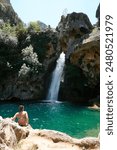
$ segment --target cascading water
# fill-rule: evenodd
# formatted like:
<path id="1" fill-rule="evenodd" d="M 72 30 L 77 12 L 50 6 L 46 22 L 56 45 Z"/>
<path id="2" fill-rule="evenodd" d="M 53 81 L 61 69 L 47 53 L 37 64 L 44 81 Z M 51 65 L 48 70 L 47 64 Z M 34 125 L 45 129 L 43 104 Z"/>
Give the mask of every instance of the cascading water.
<path id="1" fill-rule="evenodd" d="M 50 86 L 47 97 L 46 99 L 49 100 L 58 100 L 58 95 L 60 83 L 62 75 L 65 62 L 65 54 L 62 52 L 60 55 L 60 56 L 57 61 L 56 67 L 52 74 L 52 78 Z"/>

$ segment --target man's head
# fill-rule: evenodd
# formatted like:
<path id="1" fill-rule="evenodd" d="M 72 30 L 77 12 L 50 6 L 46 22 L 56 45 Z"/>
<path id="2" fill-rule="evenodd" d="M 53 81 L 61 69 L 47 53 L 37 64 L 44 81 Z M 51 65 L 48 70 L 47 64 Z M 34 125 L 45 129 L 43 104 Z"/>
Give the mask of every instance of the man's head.
<path id="1" fill-rule="evenodd" d="M 24 107 L 25 106 L 21 105 L 19 107 L 19 112 L 20 112 L 24 111 Z"/>

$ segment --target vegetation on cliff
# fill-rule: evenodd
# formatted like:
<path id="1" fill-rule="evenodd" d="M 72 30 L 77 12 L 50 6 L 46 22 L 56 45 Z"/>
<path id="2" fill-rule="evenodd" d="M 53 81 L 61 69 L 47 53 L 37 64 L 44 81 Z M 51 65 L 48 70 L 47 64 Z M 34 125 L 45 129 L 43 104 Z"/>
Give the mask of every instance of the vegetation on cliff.
<path id="1" fill-rule="evenodd" d="M 27 27 L 21 23 L 17 24 L 16 26 L 12 25 L 11 24 L 6 22 L 0 25 L 0 68 L 1 72 L 0 73 L 1 80 L 0 81 L 1 85 L 0 86 L 0 98 L 6 99 L 14 97 L 17 97 L 25 99 L 32 99 L 32 98 L 36 99 L 40 99 L 45 96 L 43 95 L 44 91 L 44 81 L 44 75 L 47 71 L 48 65 L 51 66 L 51 63 L 55 62 L 57 58 L 56 54 L 57 50 L 57 36 L 55 32 L 48 30 L 44 32 L 40 31 L 40 27 L 38 23 L 39 22 L 31 22 Z M 26 85 L 28 85 L 28 89 L 27 87 Z"/>

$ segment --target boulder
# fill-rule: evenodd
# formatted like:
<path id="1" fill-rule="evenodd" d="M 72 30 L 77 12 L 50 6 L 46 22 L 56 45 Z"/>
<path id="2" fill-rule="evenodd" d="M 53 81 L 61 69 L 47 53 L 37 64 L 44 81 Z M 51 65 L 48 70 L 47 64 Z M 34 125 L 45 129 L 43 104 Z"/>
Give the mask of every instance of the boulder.
<path id="1" fill-rule="evenodd" d="M 83 35 L 90 32 L 92 29 L 92 25 L 87 15 L 83 13 L 78 13 L 74 12 L 72 13 L 67 15 L 66 17 L 64 16 L 61 17 L 61 20 L 58 25 L 57 30 L 59 33 L 59 39 L 62 50 L 65 52 L 67 51 L 68 52 L 69 47 L 73 41 L 74 39 L 79 38 Z"/>
<path id="2" fill-rule="evenodd" d="M 11 149 L 10 148 L 12 149 L 16 144 L 17 146 L 17 144 L 21 139 L 26 138 L 26 137 L 29 133 L 29 131 L 21 127 L 16 123 L 11 120 L 10 118 L 5 118 L 7 119 L 1 119 L 0 122 L 0 144 L 1 144 L 0 146 L 3 147 L 5 147 L 5 149 L 6 150 L 7 148 Z M 3 150 L 4 150 L 3 148 L 0 149 Z"/>
<path id="3" fill-rule="evenodd" d="M 98 138 L 89 137 L 81 139 L 77 139 L 73 138 L 68 135 L 64 133 L 52 130 L 47 130 L 45 129 L 41 130 L 37 129 L 33 129 L 30 127 L 21 127 L 16 123 L 9 118 L 5 119 L 1 119 L 0 122 L 0 149 L 3 150 L 67 150 L 86 150 L 84 149 L 91 150 L 99 150 L 99 147 L 100 143 Z"/>

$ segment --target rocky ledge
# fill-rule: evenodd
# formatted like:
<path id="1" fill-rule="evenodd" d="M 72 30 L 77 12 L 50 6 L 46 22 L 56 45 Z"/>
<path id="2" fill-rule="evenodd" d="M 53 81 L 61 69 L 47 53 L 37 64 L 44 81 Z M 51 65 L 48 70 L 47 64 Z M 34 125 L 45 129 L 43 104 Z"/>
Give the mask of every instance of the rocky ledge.
<path id="1" fill-rule="evenodd" d="M 17 123 L 13 121 L 12 122 L 10 118 L 2 119 L 4 118 L 0 117 L 0 150 L 62 150 L 99 150 L 99 144 L 100 146 L 99 138 L 89 137 L 80 139 L 76 139 L 71 137 L 64 133 L 52 130 L 48 130 L 42 129 L 44 130 L 34 129 L 29 126 L 27 127 L 22 127 L 17 124 Z"/>

